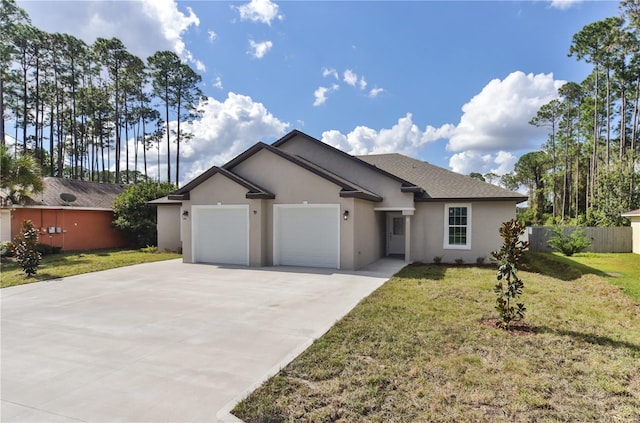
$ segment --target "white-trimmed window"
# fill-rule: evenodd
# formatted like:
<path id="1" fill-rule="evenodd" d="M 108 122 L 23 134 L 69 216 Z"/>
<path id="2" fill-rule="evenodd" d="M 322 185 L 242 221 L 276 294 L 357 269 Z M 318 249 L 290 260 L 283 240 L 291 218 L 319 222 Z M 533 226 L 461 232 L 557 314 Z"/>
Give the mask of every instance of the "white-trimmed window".
<path id="1" fill-rule="evenodd" d="M 471 204 L 465 203 L 452 203 L 450 204 L 445 204 L 444 217 L 444 239 L 443 248 L 448 249 L 471 249 Z"/>

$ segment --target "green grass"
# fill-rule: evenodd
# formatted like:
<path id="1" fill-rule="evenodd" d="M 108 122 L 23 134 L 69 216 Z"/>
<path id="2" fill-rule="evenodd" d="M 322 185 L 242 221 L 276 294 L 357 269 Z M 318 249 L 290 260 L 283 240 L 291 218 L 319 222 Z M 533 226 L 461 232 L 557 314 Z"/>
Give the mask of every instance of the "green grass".
<path id="1" fill-rule="evenodd" d="M 37 275 L 27 278 L 18 264 L 12 259 L 3 258 L 1 267 L 0 284 L 1 288 L 63 277 L 143 263 L 172 259 L 182 257 L 178 254 L 172 253 L 153 253 L 136 250 L 101 250 L 97 251 L 55 254 L 43 256 Z"/>
<path id="2" fill-rule="evenodd" d="M 489 267 L 417 265 L 407 267 L 361 303 L 307 350 L 238 405 L 232 412 L 247 422 L 342 421 L 348 422 L 567 421 L 596 422 L 640 422 L 640 301 L 608 282 L 589 260 L 581 263 L 553 255 L 528 255 L 526 271 L 519 272 L 526 286 L 522 299 L 527 308 L 526 327 L 507 333 L 493 325 L 495 269 Z"/>
<path id="3" fill-rule="evenodd" d="M 624 292 L 640 300 L 640 254 L 626 253 L 603 254 L 595 253 L 580 253 L 568 258 L 573 261 L 590 267 L 602 273 L 601 275 L 613 284 L 623 288 Z"/>

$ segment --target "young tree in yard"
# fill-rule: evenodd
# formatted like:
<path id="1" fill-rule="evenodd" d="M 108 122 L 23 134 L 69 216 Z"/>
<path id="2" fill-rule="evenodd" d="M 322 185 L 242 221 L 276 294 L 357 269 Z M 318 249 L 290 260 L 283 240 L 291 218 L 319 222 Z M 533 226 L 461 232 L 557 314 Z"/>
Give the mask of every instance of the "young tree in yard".
<path id="1" fill-rule="evenodd" d="M 41 259 L 41 255 L 36 249 L 36 245 L 38 242 L 38 231 L 34 226 L 30 220 L 25 220 L 21 231 L 15 238 L 13 242 L 13 250 L 17 262 L 23 269 L 27 277 L 35 275 Z"/>
<path id="2" fill-rule="evenodd" d="M 513 304 L 522 293 L 524 286 L 524 282 L 517 276 L 517 267 L 524 251 L 528 247 L 529 243 L 519 239 L 525 230 L 525 226 L 514 219 L 503 223 L 499 231 L 503 241 L 503 245 L 500 250 L 492 252 L 492 257 L 496 260 L 498 265 L 497 279 L 498 281 L 493 290 L 497 296 L 495 309 L 499 312 L 500 320 L 497 326 L 509 330 L 512 322 L 523 320 L 526 309 L 523 303 L 519 303 Z"/>
<path id="3" fill-rule="evenodd" d="M 113 224 L 116 229 L 132 237 L 138 247 L 157 245 L 157 237 L 156 226 L 157 222 L 156 207 L 147 203 L 150 201 L 162 197 L 170 193 L 176 189 L 174 185 L 168 182 L 158 183 L 150 180 L 146 180 L 135 185 L 128 186 L 126 190 L 115 199 L 114 204 L 114 219 Z"/>

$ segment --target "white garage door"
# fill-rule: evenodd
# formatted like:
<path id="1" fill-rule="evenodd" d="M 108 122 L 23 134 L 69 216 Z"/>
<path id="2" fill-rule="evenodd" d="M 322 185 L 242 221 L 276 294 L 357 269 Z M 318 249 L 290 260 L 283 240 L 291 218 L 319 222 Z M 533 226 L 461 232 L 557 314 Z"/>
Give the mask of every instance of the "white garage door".
<path id="1" fill-rule="evenodd" d="M 338 268 L 340 263 L 340 241 L 339 230 L 340 218 L 339 214 L 340 210 L 339 205 L 334 204 L 326 205 L 274 205 L 274 265 L 281 265 Z"/>
<path id="2" fill-rule="evenodd" d="M 192 230 L 193 260 L 197 263 L 207 263 L 249 265 L 249 210 L 248 205 L 228 206 L 223 205 L 219 206 L 192 206 Z"/>

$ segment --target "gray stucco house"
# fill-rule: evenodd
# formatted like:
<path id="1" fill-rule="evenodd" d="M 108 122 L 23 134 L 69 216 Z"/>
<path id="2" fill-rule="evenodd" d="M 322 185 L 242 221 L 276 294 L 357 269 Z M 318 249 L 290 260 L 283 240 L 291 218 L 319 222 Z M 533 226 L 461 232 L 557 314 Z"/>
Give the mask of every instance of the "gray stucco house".
<path id="1" fill-rule="evenodd" d="M 399 154 L 352 156 L 299 131 L 295 130 L 270 145 L 259 142 L 223 166 L 214 166 L 167 197 L 155 201 L 158 206 L 159 249 L 178 249 L 181 245 L 184 262 L 259 266 L 284 265 L 322 267 L 350 270 L 360 268 L 388 255 L 404 257 L 406 261 L 432 262 L 437 255 L 448 263 L 460 258 L 470 264 L 500 247 L 499 227 L 502 222 L 515 217 L 516 204 L 526 200 L 526 196 Z"/>

